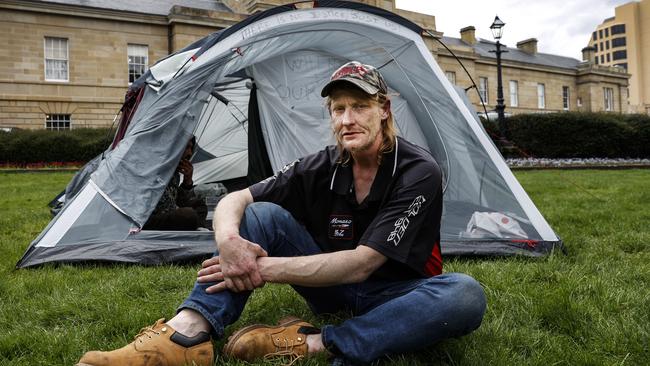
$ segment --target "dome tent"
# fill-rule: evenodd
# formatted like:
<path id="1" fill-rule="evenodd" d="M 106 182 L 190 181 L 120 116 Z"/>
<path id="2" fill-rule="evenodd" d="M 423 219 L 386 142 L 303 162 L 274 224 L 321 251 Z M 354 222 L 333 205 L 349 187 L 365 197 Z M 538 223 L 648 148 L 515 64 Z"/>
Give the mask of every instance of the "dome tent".
<path id="1" fill-rule="evenodd" d="M 444 178 L 444 208 L 441 232 L 442 254 L 502 255 L 543 255 L 562 243 L 524 191 L 481 126 L 468 102 L 445 77 L 421 38 L 422 28 L 390 12 L 358 3 L 335 1 L 321 1 L 276 7 L 209 36 L 160 61 L 130 87 L 117 134 L 111 148 L 80 171 L 66 189 L 66 205 L 31 244 L 17 266 L 26 267 L 53 262 L 109 261 L 150 264 L 196 260 L 214 253 L 213 233 L 206 231 L 178 232 L 140 230 L 159 200 L 179 160 L 186 141 L 195 134 L 198 148 L 193 158 L 196 184 L 220 182 L 231 190 L 265 177 L 292 161 L 333 143 L 328 114 L 319 93 L 333 71 L 346 61 L 355 60 L 378 67 L 390 87 L 393 110 L 400 135 L 430 152 L 441 166 Z"/>

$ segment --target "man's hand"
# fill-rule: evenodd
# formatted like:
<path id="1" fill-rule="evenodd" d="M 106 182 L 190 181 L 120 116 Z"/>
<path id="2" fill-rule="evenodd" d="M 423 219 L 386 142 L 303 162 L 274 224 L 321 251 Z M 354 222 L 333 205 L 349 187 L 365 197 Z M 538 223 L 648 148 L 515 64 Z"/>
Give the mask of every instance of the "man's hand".
<path id="1" fill-rule="evenodd" d="M 198 273 L 198 281 L 203 282 L 222 281 L 215 285 L 209 287 L 206 292 L 213 293 L 228 289 L 234 292 L 249 291 L 264 285 L 263 281 L 257 267 L 256 259 L 261 256 L 267 256 L 266 251 L 257 244 L 248 241 L 237 235 L 220 242 L 219 247 L 220 252 L 219 256 L 203 261 L 202 268 Z"/>
<path id="2" fill-rule="evenodd" d="M 188 160 L 184 159 L 182 159 L 179 163 L 177 170 L 182 174 L 183 174 L 183 181 L 182 185 L 185 187 L 192 187 L 193 185 L 193 167 L 192 163 Z"/>

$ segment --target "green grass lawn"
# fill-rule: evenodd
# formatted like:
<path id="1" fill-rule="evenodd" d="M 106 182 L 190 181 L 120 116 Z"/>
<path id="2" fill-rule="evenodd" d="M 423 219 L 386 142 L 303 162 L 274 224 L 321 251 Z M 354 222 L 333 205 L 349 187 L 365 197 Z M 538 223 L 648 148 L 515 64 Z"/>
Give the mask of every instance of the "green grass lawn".
<path id="1" fill-rule="evenodd" d="M 472 259 L 462 258 L 447 259 L 444 270 L 470 273 L 483 284 L 488 298 L 488 308 L 482 327 L 470 336 L 443 342 L 419 353 L 385 360 L 384 364 L 423 365 L 650 365 L 650 170 L 582 171 L 518 171 L 517 176 L 547 219 L 566 244 L 568 255 L 555 254 L 543 259 L 511 258 Z M 46 203 L 66 185 L 72 173 L 44 173 L 14 174 L 0 173 L 0 365 L 73 365 L 86 350 L 117 348 L 130 341 L 142 326 L 151 324 L 159 317 L 170 317 L 193 283 L 198 266 L 164 266 L 152 268 L 133 266 L 50 266 L 28 270 L 13 270 L 30 241 L 45 227 L 50 218 Z M 240 321 L 228 330 L 256 322 L 273 322 L 288 314 L 303 316 L 318 325 L 342 320 L 338 315 L 328 318 L 311 316 L 304 302 L 286 286 L 269 285 L 255 292 Z M 303 361 L 311 366 L 325 364 L 324 358 Z M 217 365 L 229 364 L 228 360 L 218 358 Z M 222 340 L 216 344 L 217 351 L 223 346 Z"/>

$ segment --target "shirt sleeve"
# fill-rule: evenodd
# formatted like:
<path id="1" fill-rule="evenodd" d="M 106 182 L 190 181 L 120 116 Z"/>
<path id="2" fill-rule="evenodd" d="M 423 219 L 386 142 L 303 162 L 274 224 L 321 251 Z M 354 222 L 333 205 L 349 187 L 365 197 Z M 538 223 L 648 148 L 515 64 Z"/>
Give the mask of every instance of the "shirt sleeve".
<path id="1" fill-rule="evenodd" d="M 306 213 L 305 202 L 309 192 L 307 192 L 313 184 L 313 180 L 315 179 L 318 172 L 324 169 L 327 170 L 327 163 L 329 160 L 325 151 L 317 153 L 292 162 L 286 165 L 272 176 L 249 187 L 252 197 L 255 202 L 271 202 L 281 206 L 291 213 L 297 220 L 302 221 L 305 217 Z"/>
<path id="2" fill-rule="evenodd" d="M 359 243 L 370 247 L 378 251 L 390 259 L 407 265 L 417 271 L 422 272 L 424 264 L 431 252 L 440 235 L 440 223 L 442 208 L 442 182 L 440 170 L 435 163 L 427 163 L 406 171 L 397 181 L 388 198 L 361 238 Z"/>

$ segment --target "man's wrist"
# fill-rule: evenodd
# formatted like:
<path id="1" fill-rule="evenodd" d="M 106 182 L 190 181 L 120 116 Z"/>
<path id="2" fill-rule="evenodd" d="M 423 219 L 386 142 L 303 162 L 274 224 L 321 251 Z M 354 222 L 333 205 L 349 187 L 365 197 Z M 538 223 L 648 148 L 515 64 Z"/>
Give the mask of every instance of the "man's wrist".
<path id="1" fill-rule="evenodd" d="M 274 258 L 270 257 L 258 257 L 256 260 L 258 272 L 259 272 L 260 276 L 264 282 L 268 282 L 272 283 L 277 281 L 272 274 L 272 267 L 271 265 Z"/>
<path id="2" fill-rule="evenodd" d="M 240 237 L 238 232 L 236 231 L 230 231 L 226 232 L 221 232 L 215 233 L 215 239 L 217 243 L 218 247 L 221 243 L 227 243 L 237 239 Z"/>

